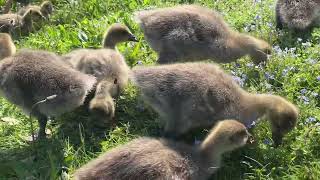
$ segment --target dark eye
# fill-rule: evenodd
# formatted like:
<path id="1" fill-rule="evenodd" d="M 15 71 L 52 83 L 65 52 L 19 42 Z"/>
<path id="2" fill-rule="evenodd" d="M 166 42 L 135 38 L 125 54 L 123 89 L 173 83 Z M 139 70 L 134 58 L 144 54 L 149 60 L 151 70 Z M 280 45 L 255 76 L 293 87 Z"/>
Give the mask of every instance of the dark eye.
<path id="1" fill-rule="evenodd" d="M 117 84 L 118 83 L 116 78 L 114 81 L 114 84 Z"/>

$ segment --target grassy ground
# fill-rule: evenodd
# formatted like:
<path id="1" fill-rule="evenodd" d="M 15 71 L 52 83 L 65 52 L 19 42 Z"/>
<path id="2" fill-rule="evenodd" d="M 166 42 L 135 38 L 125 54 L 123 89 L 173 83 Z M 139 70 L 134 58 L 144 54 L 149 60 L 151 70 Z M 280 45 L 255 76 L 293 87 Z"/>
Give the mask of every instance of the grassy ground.
<path id="1" fill-rule="evenodd" d="M 320 91 L 320 54 L 320 29 L 315 29 L 309 37 L 300 38 L 296 35 L 287 31 L 275 31 L 274 0 L 203 0 L 195 1 L 125 0 L 54 0 L 56 12 L 51 21 L 39 31 L 15 41 L 19 48 L 43 49 L 60 53 L 65 53 L 75 48 L 100 47 L 102 34 L 111 23 L 117 22 L 126 23 L 139 38 L 141 42 L 122 44 L 118 47 L 131 67 L 138 63 L 151 64 L 155 62 L 157 56 L 146 43 L 142 34 L 132 18 L 132 12 L 141 9 L 152 7 L 161 7 L 185 3 L 198 3 L 220 11 L 231 26 L 239 31 L 263 38 L 273 45 L 274 51 L 265 67 L 254 67 L 249 58 L 240 59 L 237 63 L 225 64 L 224 68 L 238 78 L 239 82 L 250 92 L 260 92 L 276 94 L 284 96 L 299 106 L 301 113 L 297 128 L 285 138 L 284 145 L 276 149 L 271 146 L 270 132 L 266 122 L 260 122 L 254 130 L 258 142 L 255 146 L 247 147 L 229 154 L 225 155 L 223 166 L 214 177 L 218 179 L 317 179 L 320 175 L 320 107 L 319 95 Z M 32 144 L 25 141 L 26 137 L 30 136 L 28 118 L 17 108 L 3 99 L 0 100 L 0 179 L 64 179 L 69 176 L 80 166 L 108 149 L 124 143 L 135 137 L 143 135 L 157 135 L 161 126 L 157 122 L 157 115 L 142 103 L 135 88 L 131 84 L 120 97 L 116 115 L 120 123 L 115 129 L 102 132 L 91 128 L 87 123 L 90 117 L 80 109 L 75 112 L 64 115 L 51 122 L 48 127 L 52 134 L 48 140 Z M 8 122 L 8 117 L 16 119 L 16 121 Z"/>

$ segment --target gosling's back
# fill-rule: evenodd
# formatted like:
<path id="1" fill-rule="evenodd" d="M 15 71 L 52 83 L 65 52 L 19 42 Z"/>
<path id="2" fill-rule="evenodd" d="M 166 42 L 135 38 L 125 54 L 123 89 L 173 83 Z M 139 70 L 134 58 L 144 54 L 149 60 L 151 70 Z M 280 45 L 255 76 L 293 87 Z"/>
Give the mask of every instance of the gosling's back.
<path id="1" fill-rule="evenodd" d="M 146 40 L 147 40 L 152 48 L 160 54 L 164 52 L 166 57 L 174 59 L 177 58 L 187 60 L 192 60 L 207 59 L 212 56 L 217 57 L 218 61 L 223 56 L 219 49 L 225 44 L 226 38 L 232 32 L 228 26 L 224 21 L 221 15 L 216 12 L 200 6 L 194 5 L 182 5 L 180 6 L 142 11 L 136 13 L 136 18 L 141 27 L 144 32 Z"/>
<path id="2" fill-rule="evenodd" d="M 30 112 L 30 109 L 33 104 L 51 95 L 55 94 L 58 96 L 49 102 L 41 104 L 38 109 L 41 113 L 51 116 L 55 116 L 73 109 L 81 105 L 83 102 L 87 94 L 93 87 L 96 81 L 94 77 L 81 73 L 71 68 L 61 60 L 59 56 L 53 53 L 43 51 L 23 50 L 13 56 L 2 60 L 0 66 L 0 77 L 1 83 L 0 88 L 6 98 L 13 103 L 23 108 L 25 111 Z"/>
<path id="3" fill-rule="evenodd" d="M 75 180 L 91 180 L 98 179 L 111 180 L 115 179 L 119 180 L 136 179 L 146 180 L 153 179 L 161 180 L 164 179 L 195 179 L 192 177 L 199 177 L 201 173 L 192 160 L 199 158 L 191 147 L 186 145 L 170 141 L 143 137 L 132 141 L 125 145 L 115 148 L 96 159 L 90 162 L 75 172 Z"/>

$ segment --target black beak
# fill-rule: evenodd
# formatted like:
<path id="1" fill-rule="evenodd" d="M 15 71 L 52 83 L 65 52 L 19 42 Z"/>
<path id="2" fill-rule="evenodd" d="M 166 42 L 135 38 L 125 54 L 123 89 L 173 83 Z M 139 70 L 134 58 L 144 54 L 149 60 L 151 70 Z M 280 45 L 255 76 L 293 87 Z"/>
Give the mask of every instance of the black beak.
<path id="1" fill-rule="evenodd" d="M 255 141 L 253 136 L 249 133 L 248 132 L 248 137 L 247 144 L 253 144 Z"/>
<path id="2" fill-rule="evenodd" d="M 138 42 L 140 41 L 138 40 L 137 39 L 133 34 L 132 34 L 131 33 L 128 39 L 129 41 Z"/>

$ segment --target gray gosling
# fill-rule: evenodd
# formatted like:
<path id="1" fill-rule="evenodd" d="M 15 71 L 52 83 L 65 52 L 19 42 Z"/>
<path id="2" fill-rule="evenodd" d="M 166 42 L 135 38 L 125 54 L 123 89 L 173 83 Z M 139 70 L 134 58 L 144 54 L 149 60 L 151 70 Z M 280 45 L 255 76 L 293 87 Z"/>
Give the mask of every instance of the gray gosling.
<path id="1" fill-rule="evenodd" d="M 45 130 L 48 116 L 53 117 L 72 110 L 83 104 L 87 94 L 93 89 L 96 82 L 96 78 L 92 76 L 84 74 L 75 70 L 69 66 L 56 54 L 44 51 L 23 50 L 11 56 L 0 61 L 0 94 L 10 102 L 20 107 L 28 116 L 32 111 L 32 115 L 38 119 L 39 125 L 39 132 L 38 137 L 42 138 L 46 137 Z M 32 108 L 34 104 L 52 95 L 57 95 L 54 99 L 49 100 Z"/>
<path id="2" fill-rule="evenodd" d="M 2 10 L 2 14 L 6 14 L 11 12 L 11 8 L 14 1 L 15 2 L 19 3 L 23 6 L 25 6 L 29 4 L 30 2 L 30 0 L 6 0 L 5 4 Z"/>
<path id="3" fill-rule="evenodd" d="M 44 1 L 40 6 L 34 5 L 29 5 L 22 8 L 18 11 L 18 14 L 21 15 L 25 14 L 25 12 L 26 12 L 31 9 L 31 10 L 39 12 L 47 19 L 49 19 L 50 15 L 53 13 L 54 7 L 53 9 L 53 4 L 49 1 Z"/>
<path id="4" fill-rule="evenodd" d="M 33 31 L 33 19 L 37 19 L 42 18 L 42 14 L 39 13 L 39 12 L 31 10 L 29 10 L 22 16 L 21 16 L 17 14 L 4 14 L 0 15 L 0 32 L 11 33 L 16 33 L 25 35 Z"/>
<path id="5" fill-rule="evenodd" d="M 248 35 L 237 32 L 231 29 L 220 14 L 207 8 L 196 5 L 181 5 L 174 7 L 140 11 L 135 13 L 135 17 L 143 30 L 146 40 L 150 45 L 158 54 L 158 63 L 162 64 L 180 61 L 196 61 L 208 59 L 212 59 L 218 62 L 228 63 L 236 60 L 246 55 L 250 55 L 255 63 L 267 60 L 267 56 L 271 51 L 270 45 L 266 42 Z"/>
<path id="6" fill-rule="evenodd" d="M 297 31 L 303 32 L 311 29 L 312 27 L 320 25 L 320 1 L 318 0 L 278 0 L 276 6 L 276 16 L 277 28 L 281 29 L 285 26 L 286 26 L 290 29 Z"/>
<path id="7" fill-rule="evenodd" d="M 106 32 L 104 36 L 103 44 L 103 48 L 99 49 L 83 49 L 75 50 L 64 56 L 67 62 L 71 63 L 74 68 L 84 73 L 93 75 L 98 78 L 98 83 L 94 97 L 89 103 L 89 107 L 90 111 L 94 113 L 99 118 L 99 122 L 95 123 L 105 126 L 111 120 L 112 122 L 115 112 L 115 106 L 113 98 L 118 96 L 121 91 L 126 87 L 128 80 L 129 68 L 126 63 L 124 58 L 119 51 L 115 48 L 118 43 L 129 41 L 137 41 L 135 37 L 129 30 L 126 26 L 117 23 L 110 26 L 110 27 Z"/>
<path id="8" fill-rule="evenodd" d="M 297 122 L 298 116 L 298 111 L 297 107 L 280 96 L 265 94 L 253 94 L 245 91 L 233 80 L 231 76 L 224 72 L 218 65 L 206 63 L 186 63 L 184 64 L 179 64 L 163 65 L 151 67 L 138 67 L 133 69 L 133 81 L 141 90 L 143 99 L 157 111 L 162 121 L 165 122 L 165 136 L 173 138 L 177 138 L 188 132 L 189 130 L 211 126 L 221 119 L 235 119 L 248 126 L 261 117 L 265 115 L 269 121 L 271 126 L 273 139 L 276 146 L 281 144 L 283 136 L 294 128 Z"/>
<path id="9" fill-rule="evenodd" d="M 100 179 L 109 180 L 124 180 L 135 179 L 148 180 L 153 179 L 174 180 L 179 179 L 202 180 L 208 179 L 220 166 L 222 154 L 244 146 L 247 142 L 250 135 L 244 125 L 234 120 L 225 120 L 218 123 L 211 131 L 204 141 L 198 146 L 192 146 L 183 143 L 165 139 L 158 139 L 146 137 L 141 137 L 121 146 L 115 148 L 88 163 L 75 172 L 74 176 L 76 180 L 95 180 Z"/>
<path id="10" fill-rule="evenodd" d="M 0 33 L 0 60 L 1 60 L 7 57 L 11 56 L 16 53 L 16 48 L 14 44 L 10 35 L 6 33 Z"/>

